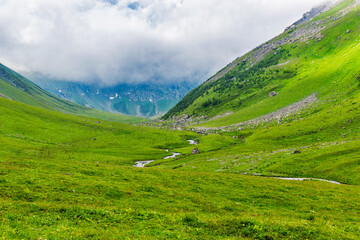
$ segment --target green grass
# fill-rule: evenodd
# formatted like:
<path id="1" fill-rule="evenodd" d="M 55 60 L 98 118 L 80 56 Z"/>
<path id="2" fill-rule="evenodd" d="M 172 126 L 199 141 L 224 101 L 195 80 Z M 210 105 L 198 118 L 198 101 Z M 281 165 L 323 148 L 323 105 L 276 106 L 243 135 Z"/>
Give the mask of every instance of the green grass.
<path id="1" fill-rule="evenodd" d="M 13 239 L 105 239 L 125 239 L 129 238 L 142 239 L 236 239 L 240 238 L 265 239 L 357 239 L 359 235 L 359 206 L 357 202 L 360 190 L 358 186 L 341 186 L 317 182 L 289 182 L 280 180 L 251 177 L 230 174 L 190 173 L 148 169 L 138 169 L 123 167 L 109 163 L 96 165 L 87 163 L 70 161 L 61 162 L 53 161 L 11 161 L 6 163 L 7 168 L 1 170 L 1 231 L 0 236 Z"/>
<path id="2" fill-rule="evenodd" d="M 41 167 L 34 168 L 30 165 L 10 166 L 11 170 L 1 176 L 2 185 L 1 210 L 1 237 L 15 239 L 52 239 L 56 238 L 77 239 L 124 239 L 128 238 L 175 239 L 233 239 L 242 237 L 256 239 L 355 239 L 359 237 L 359 207 L 356 202 L 359 196 L 359 187 L 341 186 L 316 182 L 291 182 L 227 174 L 185 173 L 144 169 L 132 169 L 111 165 L 90 166 L 85 164 L 70 164 L 64 173 L 63 164 L 43 163 Z"/>
<path id="3" fill-rule="evenodd" d="M 292 182 L 226 173 L 214 173 L 209 169 L 194 169 L 189 165 L 177 169 L 138 169 L 130 167 L 136 160 L 159 159 L 154 163 L 161 163 L 160 168 L 170 165 L 177 166 L 190 158 L 207 159 L 203 167 L 213 163 L 206 156 L 219 157 L 225 162 L 231 152 L 246 151 L 240 140 L 235 140 L 229 135 L 212 135 L 204 136 L 189 132 L 169 131 L 97 120 L 40 109 L 5 99 L 0 99 L 0 193 L 1 237 L 15 239 L 54 239 L 61 238 L 86 239 L 90 238 L 101 239 L 151 238 L 156 239 L 233 239 L 238 238 L 271 239 L 355 239 L 359 237 L 359 207 L 356 203 L 360 193 L 358 186 L 341 186 L 318 182 Z M 187 143 L 186 138 L 199 140 L 200 155 L 191 155 L 192 146 Z M 162 160 L 168 153 L 164 152 L 164 148 L 184 154 L 176 160 Z M 350 183 L 358 183 L 359 179 L 349 174 Z M 349 170 L 358 171 L 353 166 Z M 255 149 L 250 143 L 248 148 Z"/>
<path id="4" fill-rule="evenodd" d="M 359 206 L 355 203 L 359 196 L 359 186 L 342 186 L 317 182 L 292 182 L 226 173 L 214 173 L 206 169 L 186 172 L 187 165 L 182 168 L 159 169 L 153 168 L 137 169 L 130 166 L 137 160 L 159 159 L 153 163 L 162 163 L 158 168 L 163 168 L 168 164 L 178 165 L 192 157 L 199 159 L 219 155 L 226 160 L 225 152 L 238 151 L 243 147 L 240 141 L 226 135 L 213 135 L 203 136 L 191 132 L 171 131 L 103 121 L 41 109 L 0 98 L 0 197 L 1 237 L 8 239 L 90 239 L 124 239 L 128 238 L 173 239 L 234 239 L 238 238 L 269 239 L 358 239 Z M 187 143 L 186 138 L 199 140 L 200 155 L 191 155 L 192 146 Z M 176 160 L 161 160 L 166 154 L 164 148 L 184 154 Z"/>

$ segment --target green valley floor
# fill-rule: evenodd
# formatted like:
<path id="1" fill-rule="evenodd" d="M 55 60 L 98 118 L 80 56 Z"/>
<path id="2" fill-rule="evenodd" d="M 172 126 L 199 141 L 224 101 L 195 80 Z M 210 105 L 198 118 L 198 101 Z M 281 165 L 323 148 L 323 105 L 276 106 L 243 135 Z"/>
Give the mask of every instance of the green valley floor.
<path id="1" fill-rule="evenodd" d="M 360 191 L 358 174 L 350 171 L 346 178 L 336 177 L 342 175 L 345 170 L 340 167 L 338 172 L 331 167 L 332 171 L 314 172 L 301 172 L 299 166 L 288 167 L 287 161 L 291 163 L 296 154 L 289 154 L 286 161 L 278 160 L 279 165 L 267 165 L 267 161 L 261 162 L 259 158 L 271 158 L 285 152 L 272 153 L 264 151 L 233 137 L 230 133 L 205 135 L 184 131 L 176 131 L 117 123 L 76 116 L 42 109 L 0 98 L 0 236 L 4 239 L 242 239 L 359 239 L 360 207 L 359 203 Z M 241 166 L 253 164 L 264 173 L 281 169 L 298 169 L 297 173 L 282 171 L 284 176 L 297 176 L 324 177 L 348 184 L 340 185 L 317 181 L 291 181 L 239 174 L 244 171 Z M 133 168 L 134 161 L 156 160 L 146 168 Z M 183 153 L 176 158 L 163 160 L 172 152 Z M 201 150 L 200 154 L 192 156 L 191 151 L 196 146 Z M 318 146 L 311 147 L 325 154 L 328 150 Z M 198 140 L 199 145 L 189 145 L 188 139 Z M 287 144 L 279 142 L 274 148 L 281 148 Z M 357 143 L 355 139 L 350 149 L 356 150 Z M 310 148 L 300 153 L 308 157 Z M 335 145 L 339 152 L 343 145 Z M 252 155 L 251 159 L 241 155 Z M 188 164 L 196 159 L 196 163 Z"/>

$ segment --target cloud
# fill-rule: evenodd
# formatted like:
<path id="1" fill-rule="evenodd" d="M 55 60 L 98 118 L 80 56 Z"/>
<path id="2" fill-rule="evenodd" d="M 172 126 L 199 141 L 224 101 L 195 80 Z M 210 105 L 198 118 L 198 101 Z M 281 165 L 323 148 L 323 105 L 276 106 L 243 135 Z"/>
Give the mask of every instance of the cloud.
<path id="1" fill-rule="evenodd" d="M 201 82 L 232 60 L 280 33 L 287 26 L 298 19 L 313 6 L 322 3 L 322 0 L 300 0 L 294 1 L 280 0 L 114 0 L 0 0 L 0 61 L 19 71 L 29 74 L 40 74 L 51 79 L 85 82 L 96 82 L 107 85 L 123 82 L 131 83 L 135 82 L 158 81 L 163 82 L 186 81 Z"/>

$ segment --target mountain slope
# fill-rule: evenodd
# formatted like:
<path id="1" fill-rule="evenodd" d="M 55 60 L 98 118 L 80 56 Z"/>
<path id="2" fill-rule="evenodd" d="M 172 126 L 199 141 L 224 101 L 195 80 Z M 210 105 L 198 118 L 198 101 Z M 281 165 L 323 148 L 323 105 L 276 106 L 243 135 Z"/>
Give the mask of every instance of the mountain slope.
<path id="1" fill-rule="evenodd" d="M 310 18 L 301 20 L 287 29 L 284 33 L 255 49 L 242 57 L 237 59 L 227 67 L 189 94 L 164 116 L 165 120 L 175 116 L 182 118 L 216 119 L 202 125 L 214 127 L 225 126 L 239 123 L 274 112 L 304 99 L 313 94 L 322 99 L 335 97 L 333 90 L 340 92 L 339 88 L 334 85 L 335 81 L 344 88 L 345 92 L 349 90 L 349 86 L 355 86 L 359 82 L 355 79 L 359 73 L 359 66 L 355 63 L 359 55 L 358 37 L 360 32 L 359 25 L 360 18 L 356 0 L 345 0 L 330 10 Z M 342 80 L 336 77 L 342 75 Z M 330 8 L 325 6 L 321 9 Z"/>
<path id="2" fill-rule="evenodd" d="M 239 140 L 240 144 L 211 153 L 191 156 L 176 162 L 163 162 L 161 168 L 171 168 L 182 165 L 181 171 L 208 171 L 284 177 L 313 177 L 333 180 L 350 184 L 360 184 L 360 150 L 359 146 L 360 123 L 360 63 L 360 10 L 359 1 L 345 0 L 330 9 L 306 21 L 299 21 L 301 25 L 293 25 L 284 33 L 235 61 L 225 74 L 219 78 L 214 77 L 192 92 L 167 115 L 170 120 L 162 122 L 174 128 L 191 129 L 203 134 L 216 133 L 229 136 Z"/>
<path id="3" fill-rule="evenodd" d="M 142 119 L 123 115 L 107 113 L 81 106 L 77 104 L 67 101 L 61 99 L 47 92 L 19 74 L 4 65 L 0 64 L 0 96 L 20 102 L 34 106 L 44 108 L 49 110 L 58 111 L 86 116 L 123 122 L 137 122 L 142 121 Z"/>

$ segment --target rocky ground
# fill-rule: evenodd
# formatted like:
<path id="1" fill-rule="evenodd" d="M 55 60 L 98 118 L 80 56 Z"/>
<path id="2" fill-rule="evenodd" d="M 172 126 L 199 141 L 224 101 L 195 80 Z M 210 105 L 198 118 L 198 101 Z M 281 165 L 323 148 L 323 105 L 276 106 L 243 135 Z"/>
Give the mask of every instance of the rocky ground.
<path id="1" fill-rule="evenodd" d="M 279 122 L 284 118 L 285 118 L 305 108 L 309 105 L 316 102 L 318 99 L 315 93 L 302 100 L 279 110 L 265 115 L 251 120 L 235 124 L 227 126 L 214 128 L 208 128 L 200 127 L 195 129 L 198 131 L 205 132 L 217 130 L 226 131 L 232 131 L 242 129 L 242 127 L 250 125 L 258 125 L 265 122 L 266 123 L 270 122 L 275 120 Z"/>

